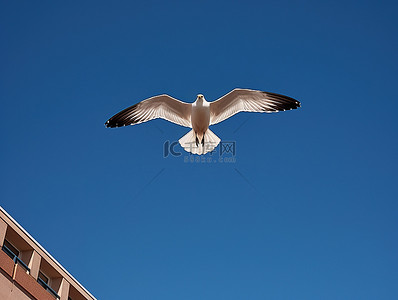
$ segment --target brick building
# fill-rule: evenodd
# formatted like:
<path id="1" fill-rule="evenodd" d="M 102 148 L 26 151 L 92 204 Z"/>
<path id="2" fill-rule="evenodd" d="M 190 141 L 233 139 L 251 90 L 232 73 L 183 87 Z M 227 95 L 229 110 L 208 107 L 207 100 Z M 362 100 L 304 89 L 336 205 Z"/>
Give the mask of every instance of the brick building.
<path id="1" fill-rule="evenodd" d="M 92 300 L 96 299 L 37 242 L 0 206 L 0 300 L 22 300 L 26 299 L 45 300 L 52 300 L 56 299 L 65 300 Z"/>

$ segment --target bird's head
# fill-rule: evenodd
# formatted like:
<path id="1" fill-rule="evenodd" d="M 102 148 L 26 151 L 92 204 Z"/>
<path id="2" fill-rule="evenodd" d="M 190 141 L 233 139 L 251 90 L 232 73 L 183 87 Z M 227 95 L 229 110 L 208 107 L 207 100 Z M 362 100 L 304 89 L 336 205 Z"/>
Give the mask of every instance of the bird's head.
<path id="1" fill-rule="evenodd" d="M 197 96 L 197 100 L 202 99 L 203 101 L 204 97 L 202 94 L 198 94 Z"/>

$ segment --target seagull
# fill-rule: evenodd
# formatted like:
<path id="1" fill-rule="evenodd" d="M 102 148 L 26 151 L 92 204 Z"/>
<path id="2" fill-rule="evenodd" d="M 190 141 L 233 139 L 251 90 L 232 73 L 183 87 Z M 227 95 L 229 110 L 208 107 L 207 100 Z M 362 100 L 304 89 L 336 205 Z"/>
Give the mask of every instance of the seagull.
<path id="1" fill-rule="evenodd" d="M 191 103 L 186 103 L 165 94 L 160 95 L 149 98 L 127 108 L 111 117 L 105 124 L 106 127 L 111 128 L 133 125 L 149 121 L 154 119 L 161 118 L 174 123 L 186 127 L 193 129 L 179 139 L 180 145 L 188 152 L 200 155 L 213 151 L 217 146 L 221 140 L 209 128 L 210 125 L 214 125 L 223 121 L 240 112 L 264 112 L 269 113 L 295 109 L 300 107 L 300 102 L 290 97 L 278 94 L 256 90 L 236 88 L 227 94 L 212 102 L 208 102 L 202 94 L 198 94 L 195 102 Z"/>

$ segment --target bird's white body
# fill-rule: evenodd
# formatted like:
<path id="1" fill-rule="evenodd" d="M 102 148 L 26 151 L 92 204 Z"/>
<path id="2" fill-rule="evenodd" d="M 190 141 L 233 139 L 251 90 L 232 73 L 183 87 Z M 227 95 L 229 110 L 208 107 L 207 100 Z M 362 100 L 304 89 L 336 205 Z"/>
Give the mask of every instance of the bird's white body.
<path id="1" fill-rule="evenodd" d="M 192 130 L 189 132 L 179 140 L 180 145 L 187 151 L 196 154 L 204 154 L 208 152 L 213 151 L 217 146 L 221 140 L 209 129 L 210 121 L 210 103 L 206 101 L 203 95 L 199 94 L 195 102 L 191 104 L 191 124 Z"/>
<path id="2" fill-rule="evenodd" d="M 191 121 L 192 127 L 196 134 L 199 140 L 201 141 L 210 124 L 210 103 L 206 101 L 203 95 L 198 95 L 197 100 L 192 104 Z"/>
<path id="3" fill-rule="evenodd" d="M 187 151 L 192 153 L 201 155 L 211 151 L 218 145 L 221 140 L 209 128 L 209 126 L 219 123 L 239 112 L 275 112 L 294 109 L 300 106 L 300 102 L 292 98 L 278 94 L 246 89 L 235 89 L 213 102 L 207 102 L 203 95 L 199 94 L 195 102 L 191 103 L 183 102 L 167 95 L 161 95 L 152 97 L 142 101 L 116 114 L 104 124 L 108 127 L 119 127 L 130 125 L 137 124 L 158 118 L 162 118 L 182 126 L 191 128 L 193 129 L 179 140 L 180 145 Z"/>

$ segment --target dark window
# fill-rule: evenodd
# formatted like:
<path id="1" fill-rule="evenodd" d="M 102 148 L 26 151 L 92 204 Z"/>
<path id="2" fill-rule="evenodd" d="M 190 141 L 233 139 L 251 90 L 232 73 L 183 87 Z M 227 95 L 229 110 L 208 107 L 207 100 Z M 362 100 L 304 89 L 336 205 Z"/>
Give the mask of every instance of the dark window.
<path id="1" fill-rule="evenodd" d="M 40 285 L 48 291 L 55 297 L 58 299 L 60 299 L 60 296 L 48 285 L 49 283 L 49 278 L 41 272 L 39 270 L 39 273 L 37 281 Z"/>
<path id="2" fill-rule="evenodd" d="M 30 268 L 18 257 L 20 252 L 10 243 L 6 240 L 4 240 L 4 243 L 2 249 L 14 262 L 19 264 L 24 268 L 25 268 L 27 272 L 30 272 Z"/>
<path id="3" fill-rule="evenodd" d="M 39 278 L 43 279 L 41 280 L 44 281 L 47 285 L 49 280 L 48 277 L 46 276 L 41 272 L 39 272 Z"/>
<path id="4" fill-rule="evenodd" d="M 19 256 L 19 251 L 10 243 L 6 240 L 4 240 L 3 249 L 4 252 L 7 253 L 10 258 L 14 259 L 14 258 Z"/>
<path id="5" fill-rule="evenodd" d="M 43 286 L 46 290 L 47 289 L 49 280 L 48 277 L 47 277 L 41 272 L 39 272 L 38 278 L 41 280 L 38 280 L 39 284 Z"/>

